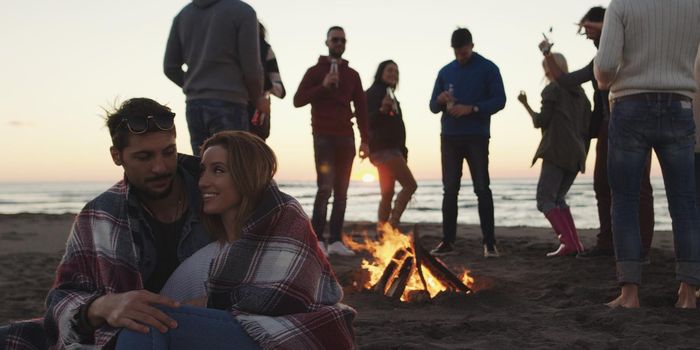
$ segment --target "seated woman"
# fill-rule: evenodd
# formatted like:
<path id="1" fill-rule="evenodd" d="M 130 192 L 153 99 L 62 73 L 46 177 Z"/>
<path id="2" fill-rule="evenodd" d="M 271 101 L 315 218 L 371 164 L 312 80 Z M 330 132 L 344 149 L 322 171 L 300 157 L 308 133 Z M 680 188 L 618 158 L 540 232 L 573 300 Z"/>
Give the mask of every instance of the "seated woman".
<path id="1" fill-rule="evenodd" d="M 397 226 L 406 207 L 417 187 L 416 182 L 407 164 L 406 133 L 400 106 L 393 93 L 399 81 L 399 72 L 398 67 L 394 61 L 388 60 L 380 63 L 372 85 L 366 92 L 369 123 L 369 136 L 370 160 L 378 169 L 381 198 L 378 210 L 378 229 L 382 229 L 387 221 L 393 228 Z M 397 194 L 393 209 L 391 203 L 394 196 L 394 189 L 396 180 L 401 184 L 401 191 Z"/>
<path id="2" fill-rule="evenodd" d="M 274 153 L 261 139 L 247 132 L 227 131 L 215 134 L 202 145 L 202 172 L 199 184 L 203 198 L 202 218 L 209 231 L 218 238 L 218 242 L 210 244 L 181 264 L 163 288 L 162 293 L 188 304 L 175 308 L 163 308 L 179 325 L 164 334 L 153 328 L 147 335 L 125 330 L 118 338 L 117 349 L 221 349 L 225 348 L 248 349 L 268 348 L 283 349 L 349 349 L 355 347 L 352 323 L 356 312 L 348 306 L 339 303 L 343 294 L 329 263 L 320 250 L 309 220 L 299 203 L 293 198 L 279 190 L 272 179 L 277 165 Z"/>
<path id="3" fill-rule="evenodd" d="M 579 171 L 584 172 L 587 153 L 587 141 L 591 113 L 590 104 L 584 92 L 580 86 L 565 89 L 553 80 L 545 62 L 543 62 L 545 75 L 550 82 L 542 91 L 542 107 L 540 113 L 535 113 L 528 104 L 526 95 L 522 91 L 518 98 L 530 115 L 535 128 L 542 128 L 542 138 L 532 162 L 533 166 L 538 157 L 542 159 L 542 166 L 537 188 L 537 207 L 549 221 L 559 239 L 560 244 L 557 250 L 546 255 L 550 256 L 561 256 L 583 251 L 583 246 L 580 242 L 571 212 L 565 198 Z M 559 68 L 564 72 L 568 72 L 568 67 L 564 56 L 558 53 L 552 53 Z"/>

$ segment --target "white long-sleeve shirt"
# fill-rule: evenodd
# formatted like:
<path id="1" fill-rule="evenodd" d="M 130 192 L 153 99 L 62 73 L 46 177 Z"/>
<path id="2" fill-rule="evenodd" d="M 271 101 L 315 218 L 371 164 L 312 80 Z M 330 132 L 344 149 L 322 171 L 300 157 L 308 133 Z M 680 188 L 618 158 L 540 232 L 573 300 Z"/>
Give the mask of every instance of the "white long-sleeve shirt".
<path id="1" fill-rule="evenodd" d="M 612 0 L 606 12 L 600 45 L 595 60 L 595 74 L 600 86 L 610 86 L 610 99 L 622 96 L 647 92 L 660 92 L 677 93 L 693 98 L 696 88 L 693 70 L 700 40 L 700 0 Z"/>

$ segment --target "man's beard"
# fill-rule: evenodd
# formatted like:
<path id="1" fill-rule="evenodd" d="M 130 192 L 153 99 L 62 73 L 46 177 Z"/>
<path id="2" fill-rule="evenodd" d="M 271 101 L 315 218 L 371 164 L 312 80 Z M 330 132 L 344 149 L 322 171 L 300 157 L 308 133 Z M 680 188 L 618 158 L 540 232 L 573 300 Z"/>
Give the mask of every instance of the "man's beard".
<path id="1" fill-rule="evenodd" d="M 147 179 L 144 181 L 147 185 L 150 182 L 158 181 L 167 178 L 171 179 L 170 183 L 166 189 L 161 192 L 157 192 L 151 191 L 146 188 L 135 188 L 139 196 L 145 199 L 150 200 L 158 200 L 163 199 L 167 197 L 171 194 L 173 190 L 175 178 L 171 172 L 170 174 L 163 175 Z"/>
<path id="2" fill-rule="evenodd" d="M 332 50 L 329 50 L 329 55 L 330 57 L 340 59 L 342 56 L 343 55 L 344 51 L 340 52 L 339 53 Z"/>

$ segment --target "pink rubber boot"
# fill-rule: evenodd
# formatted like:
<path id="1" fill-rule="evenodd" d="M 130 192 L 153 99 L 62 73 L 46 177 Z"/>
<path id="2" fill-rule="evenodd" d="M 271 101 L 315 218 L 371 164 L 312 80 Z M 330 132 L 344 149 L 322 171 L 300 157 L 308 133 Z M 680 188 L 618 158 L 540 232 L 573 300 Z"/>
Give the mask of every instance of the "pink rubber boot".
<path id="1" fill-rule="evenodd" d="M 562 214 L 566 219 L 572 235 L 572 239 L 576 246 L 577 251 L 580 252 L 584 251 L 584 247 L 578 235 L 576 227 L 569 207 L 564 208 L 560 208 Z"/>
<path id="2" fill-rule="evenodd" d="M 572 235 L 570 231 L 568 221 L 560 208 L 553 208 L 545 213 L 545 216 L 549 221 L 560 241 L 560 245 L 557 250 L 546 254 L 547 257 L 564 256 L 572 253 L 577 252 L 576 244 L 573 239 Z"/>

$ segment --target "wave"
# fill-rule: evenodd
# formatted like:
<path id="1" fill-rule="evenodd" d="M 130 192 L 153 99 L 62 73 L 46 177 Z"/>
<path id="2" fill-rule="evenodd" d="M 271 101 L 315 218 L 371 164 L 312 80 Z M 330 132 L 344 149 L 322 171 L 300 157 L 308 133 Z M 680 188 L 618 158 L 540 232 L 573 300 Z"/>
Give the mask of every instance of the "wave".
<path id="1" fill-rule="evenodd" d="M 113 183 L 32 183 L 20 184 L 0 183 L 0 214 L 14 214 L 23 212 L 55 214 L 64 213 L 76 213 L 81 210 L 85 203 L 110 187 Z M 514 180 L 496 179 L 490 184 L 493 193 L 496 226 L 527 226 L 544 227 L 549 224 L 537 210 L 535 198 L 537 185 L 537 179 L 520 179 Z M 429 222 L 440 223 L 442 219 L 442 184 L 438 179 L 428 181 L 418 181 L 418 189 L 401 219 L 406 222 Z M 375 221 L 380 197 L 380 190 L 377 183 L 353 182 L 349 186 L 347 208 L 345 218 L 352 221 Z M 587 178 L 580 178 L 572 187 L 567 197 L 567 202 L 571 208 L 578 227 L 585 228 L 598 228 L 597 208 L 591 180 Z M 464 224 L 479 224 L 478 203 L 470 180 L 462 181 L 458 204 L 459 210 L 458 222 Z M 315 181 L 278 181 L 279 187 L 299 200 L 307 214 L 311 215 L 317 188 Z M 651 180 L 654 188 L 656 230 L 670 230 L 671 224 L 662 179 L 656 178 Z M 332 196 L 328 211 L 330 216 L 332 201 Z M 397 183 L 396 192 L 401 190 Z"/>

